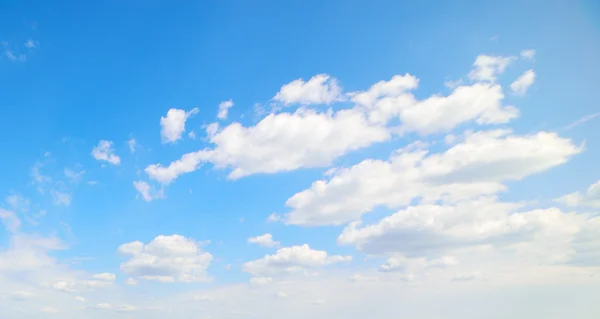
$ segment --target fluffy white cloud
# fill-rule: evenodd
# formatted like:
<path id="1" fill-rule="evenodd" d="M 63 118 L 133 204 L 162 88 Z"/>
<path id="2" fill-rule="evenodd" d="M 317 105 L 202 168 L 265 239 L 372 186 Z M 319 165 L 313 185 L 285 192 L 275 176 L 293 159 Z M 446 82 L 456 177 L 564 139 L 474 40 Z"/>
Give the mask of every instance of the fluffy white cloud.
<path id="1" fill-rule="evenodd" d="M 300 109 L 293 113 L 270 114 L 253 127 L 245 127 L 238 123 L 233 123 L 211 135 L 210 140 L 216 147 L 212 150 L 203 150 L 183 155 L 181 159 L 173 162 L 167 167 L 157 164 L 147 166 L 146 171 L 150 177 L 164 183 L 168 183 L 182 174 L 194 171 L 205 161 L 209 161 L 219 168 L 229 167 L 234 168 L 229 177 L 234 179 L 257 173 L 272 173 L 292 170 L 304 167 L 319 167 L 328 165 L 336 158 L 347 153 L 390 138 L 390 132 L 384 127 L 370 125 L 362 113 L 354 110 L 345 110 L 323 113 L 308 109 Z"/>
<path id="2" fill-rule="evenodd" d="M 228 115 L 228 111 L 234 104 L 232 100 L 230 99 L 231 100 L 224 101 L 219 104 L 217 117 L 222 120 L 226 119 Z"/>
<path id="3" fill-rule="evenodd" d="M 347 262 L 353 259 L 349 256 L 341 256 L 337 255 L 331 256 L 325 251 L 313 250 L 306 244 L 299 246 L 286 247 L 279 249 L 274 255 L 267 255 L 260 259 L 248 262 L 243 265 L 243 271 L 247 272 L 256 277 L 262 278 L 266 278 L 277 275 L 295 273 L 309 270 L 340 262 Z"/>
<path id="4" fill-rule="evenodd" d="M 535 72 L 531 69 L 526 71 L 513 82 L 511 83 L 510 87 L 512 91 L 514 94 L 523 95 L 527 92 L 528 88 L 534 83 L 535 79 Z"/>
<path id="5" fill-rule="evenodd" d="M 363 214 L 380 205 L 390 208 L 399 207 L 410 204 L 413 199 L 421 198 L 421 202 L 433 202 L 441 199 L 450 202 L 483 194 L 492 194 L 505 189 L 501 181 L 521 179 L 529 175 L 535 174 L 564 163 L 572 156 L 582 151 L 582 147 L 575 146 L 572 141 L 560 137 L 554 133 L 543 132 L 522 136 L 514 135 L 508 130 L 493 130 L 466 134 L 463 141 L 440 153 L 430 154 L 418 144 L 409 146 L 394 153 L 389 161 L 373 160 L 368 159 L 349 168 L 334 170 L 329 180 L 321 180 L 314 182 L 310 188 L 294 195 L 286 201 L 286 205 L 292 208 L 292 212 L 285 215 L 285 222 L 289 224 L 313 225 L 341 224 L 357 219 Z"/>
<path id="6" fill-rule="evenodd" d="M 452 205 L 448 204 L 440 205 L 435 204 L 411 206 L 370 225 L 362 226 L 360 221 L 349 224 L 338 238 L 339 244 L 352 244 L 359 250 L 372 254 L 403 254 L 411 257 L 430 256 L 442 256 L 447 253 L 470 247 L 479 247 L 487 245 L 494 248 L 524 254 L 530 257 L 534 257 L 536 262 L 552 264 L 571 262 L 574 257 L 572 244 L 575 238 L 584 231 L 593 220 L 589 216 L 566 213 L 554 208 L 521 211 L 523 204 L 498 202 L 495 197 L 481 197 L 473 200 L 462 201 Z M 393 260 L 385 267 L 390 270 L 402 265 Z M 586 241 L 587 246 L 593 242 Z"/>
<path id="7" fill-rule="evenodd" d="M 86 302 L 86 299 L 84 297 L 78 296 L 76 296 L 73 298 L 77 301 L 82 302 Z"/>
<path id="8" fill-rule="evenodd" d="M 166 117 L 161 117 L 160 121 L 161 129 L 161 138 L 163 143 L 172 143 L 180 139 L 181 139 L 182 134 L 185 130 L 185 124 L 188 119 L 199 112 L 198 108 L 195 108 L 187 112 L 184 110 L 172 108 L 167 113 Z"/>
<path id="9" fill-rule="evenodd" d="M 122 255 L 131 256 L 131 258 L 121 264 L 120 268 L 122 272 L 132 277 L 136 278 L 166 282 L 187 282 L 206 281 L 210 279 L 206 274 L 206 270 L 213 258 L 212 254 L 201 251 L 200 244 L 192 239 L 177 235 L 165 236 L 161 234 L 145 245 L 138 241 L 124 244 L 119 247 L 119 251 Z"/>
<path id="10" fill-rule="evenodd" d="M 155 188 L 150 185 L 144 181 L 134 181 L 133 184 L 136 189 L 140 194 L 145 201 L 149 202 L 153 200 L 158 199 L 164 198 L 164 193 L 163 189 L 162 189 L 158 191 L 154 189 Z"/>
<path id="11" fill-rule="evenodd" d="M 229 178 L 236 179 L 252 174 L 285 172 L 301 168 L 322 167 L 330 165 L 335 159 L 348 153 L 390 139 L 393 133 L 409 133 L 414 132 L 424 135 L 448 131 L 466 122 L 473 121 L 480 125 L 501 124 L 518 117 L 519 112 L 515 107 L 501 105 L 504 98 L 501 86 L 491 83 L 475 83 L 469 86 L 459 86 L 449 96 L 434 95 L 419 101 L 410 91 L 418 87 L 418 79 L 410 74 L 393 76 L 389 81 L 378 81 L 366 91 L 358 91 L 347 94 L 355 106 L 335 111 L 331 110 L 321 111 L 302 107 L 291 113 L 286 112 L 268 115 L 255 125 L 247 127 L 235 122 L 221 129 L 217 123 L 210 124 L 206 130 L 213 147 L 185 154 L 178 160 L 172 162 L 167 166 L 156 164 L 149 165 L 145 170 L 149 177 L 164 183 L 169 183 L 181 175 L 195 170 L 208 161 L 218 168 L 232 168 Z M 510 58 L 480 58 L 475 63 L 481 67 L 478 73 L 496 75 L 506 68 L 504 60 Z M 289 102 L 309 104 L 318 99 L 285 98 Z M 389 126 L 392 119 L 400 120 L 400 127 Z M 304 90 L 304 82 L 298 82 Z"/>
<path id="12" fill-rule="evenodd" d="M 97 160 L 101 161 L 105 161 L 111 164 L 116 165 L 120 165 L 120 157 L 115 155 L 113 147 L 112 149 L 113 142 L 111 141 L 101 140 L 96 147 L 93 148 L 91 155 Z"/>
<path id="13" fill-rule="evenodd" d="M 479 81 L 496 82 L 497 76 L 503 73 L 508 65 L 516 58 L 512 57 L 490 56 L 487 55 L 479 55 L 476 59 L 473 65 L 473 69 L 468 75 L 470 79 L 475 81 Z"/>
<path id="14" fill-rule="evenodd" d="M 13 232 L 13 233 L 18 231 L 22 222 L 20 220 L 13 211 L 6 210 L 0 208 L 0 219 L 8 231 Z"/>
<path id="15" fill-rule="evenodd" d="M 273 97 L 273 100 L 281 102 L 286 105 L 295 104 L 329 104 L 338 101 L 343 100 L 342 94 L 342 90 L 339 86 L 337 80 L 326 74 L 320 74 L 312 77 L 306 82 L 302 79 L 295 80 L 281 87 L 280 91 Z"/>
<path id="16" fill-rule="evenodd" d="M 595 208 L 600 208 L 600 180 L 599 180 L 588 187 L 586 191 L 582 192 L 576 192 L 565 195 L 557 199 L 558 202 L 574 207 L 581 206 L 585 206 Z"/>
<path id="17" fill-rule="evenodd" d="M 267 233 L 262 235 L 254 237 L 248 238 L 248 242 L 250 243 L 257 244 L 264 247 L 276 247 L 280 245 L 280 242 L 276 241 L 274 241 L 271 234 Z"/>
<path id="18" fill-rule="evenodd" d="M 535 58 L 536 51 L 532 49 L 529 49 L 521 51 L 520 56 L 525 59 L 532 60 Z"/>

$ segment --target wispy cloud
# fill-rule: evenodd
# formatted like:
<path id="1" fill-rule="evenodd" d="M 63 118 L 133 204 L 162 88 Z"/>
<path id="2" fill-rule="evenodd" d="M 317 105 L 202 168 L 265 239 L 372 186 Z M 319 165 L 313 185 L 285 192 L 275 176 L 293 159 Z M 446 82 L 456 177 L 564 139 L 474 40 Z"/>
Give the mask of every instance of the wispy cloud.
<path id="1" fill-rule="evenodd" d="M 563 127 L 563 130 L 566 131 L 574 128 L 592 120 L 599 116 L 600 116 L 600 112 L 592 114 L 590 114 L 586 115 L 571 123 Z"/>

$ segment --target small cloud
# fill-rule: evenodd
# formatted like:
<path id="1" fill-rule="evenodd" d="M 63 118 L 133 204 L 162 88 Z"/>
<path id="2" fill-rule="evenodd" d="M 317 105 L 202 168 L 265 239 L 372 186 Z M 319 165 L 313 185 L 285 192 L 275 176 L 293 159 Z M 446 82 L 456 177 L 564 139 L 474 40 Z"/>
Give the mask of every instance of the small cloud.
<path id="1" fill-rule="evenodd" d="M 73 298 L 77 301 L 82 302 L 86 302 L 86 299 L 80 296 L 76 296 Z"/>
<path id="2" fill-rule="evenodd" d="M 230 99 L 231 100 L 224 101 L 219 104 L 218 113 L 217 117 L 222 120 L 226 119 L 228 115 L 228 111 L 234 104 L 232 100 Z"/>
<path id="3" fill-rule="evenodd" d="M 24 44 L 25 47 L 29 49 L 33 49 L 37 47 L 39 44 L 40 43 L 31 39 L 28 39 Z"/>
<path id="4" fill-rule="evenodd" d="M 232 270 L 231 269 L 231 264 L 228 264 L 224 266 L 224 269 L 228 271 Z"/>
<path id="5" fill-rule="evenodd" d="M 600 112 L 592 114 L 590 114 L 586 115 L 571 123 L 563 127 L 563 130 L 567 131 L 594 119 L 599 116 L 600 116 Z"/>
<path id="6" fill-rule="evenodd" d="M 281 216 L 276 213 L 273 213 L 269 215 L 267 219 L 267 222 L 271 223 L 281 221 Z"/>
<path id="7" fill-rule="evenodd" d="M 85 172 L 84 170 L 78 171 L 73 170 L 69 168 L 65 168 L 64 171 L 65 176 L 72 182 L 75 183 L 79 183 L 82 179 Z"/>
<path id="8" fill-rule="evenodd" d="M 143 181 L 134 181 L 133 184 L 136 189 L 141 195 L 144 200 L 148 202 L 149 202 L 156 199 L 160 199 L 164 198 L 164 194 L 163 189 L 156 191 L 153 186 L 149 185 L 147 182 Z"/>
<path id="9" fill-rule="evenodd" d="M 66 193 L 54 190 L 51 190 L 51 194 L 53 202 L 55 205 L 59 205 L 70 206 L 72 199 L 72 198 L 71 194 Z"/>
<path id="10" fill-rule="evenodd" d="M 196 139 L 196 135 L 194 131 L 190 131 L 188 134 L 188 138 L 192 140 L 195 140 Z"/>
<path id="11" fill-rule="evenodd" d="M 520 54 L 521 58 L 529 60 L 533 60 L 535 57 L 536 51 L 532 49 L 527 49 L 529 50 L 522 50 Z"/>
<path id="12" fill-rule="evenodd" d="M 136 148 L 136 142 L 135 138 L 132 138 L 127 142 L 131 153 L 133 154 L 135 152 Z"/>
<path id="13" fill-rule="evenodd" d="M 136 279 L 132 278 L 128 278 L 125 283 L 127 284 L 125 285 L 138 285 L 138 281 Z"/>
<path id="14" fill-rule="evenodd" d="M 444 84 L 447 88 L 452 89 L 453 89 L 461 85 L 463 81 L 462 79 L 457 79 L 459 80 L 451 81 L 449 80 L 444 82 Z"/>
<path id="15" fill-rule="evenodd" d="M 519 95 L 524 95 L 527 91 L 530 86 L 534 83 L 535 79 L 536 76 L 534 71 L 530 69 L 525 72 L 520 76 L 512 83 L 511 83 L 510 87 L 513 93 Z"/>
<path id="16" fill-rule="evenodd" d="M 116 165 L 120 165 L 120 157 L 114 154 L 114 149 L 112 148 L 113 142 L 105 140 L 101 140 L 96 147 L 93 148 L 91 153 L 93 157 L 97 160 L 101 161 L 105 161 L 111 164 Z"/>
<path id="17" fill-rule="evenodd" d="M 481 278 L 481 276 L 479 273 L 475 272 L 473 273 L 469 273 L 461 274 L 457 275 L 452 278 L 452 281 L 459 282 L 473 281 Z"/>

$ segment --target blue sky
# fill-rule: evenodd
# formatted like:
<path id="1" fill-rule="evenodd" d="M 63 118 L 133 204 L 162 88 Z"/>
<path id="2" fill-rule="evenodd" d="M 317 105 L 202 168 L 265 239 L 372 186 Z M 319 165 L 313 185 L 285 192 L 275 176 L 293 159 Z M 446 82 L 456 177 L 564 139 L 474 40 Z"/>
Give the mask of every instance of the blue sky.
<path id="1" fill-rule="evenodd" d="M 543 304 L 558 303 L 551 316 L 597 317 L 592 301 L 581 300 L 575 315 L 571 292 L 597 293 L 600 264 L 600 177 L 595 170 L 600 154 L 600 106 L 597 100 L 600 46 L 600 6 L 592 0 L 573 1 L 456 1 L 185 1 L 175 4 L 163 1 L 124 1 L 80 2 L 4 1 L 0 14 L 2 123 L 0 127 L 1 167 L 0 287 L 0 308 L 14 318 L 149 317 L 169 314 L 178 318 L 279 318 L 283 313 L 332 318 L 360 315 L 392 319 L 392 296 L 406 296 L 408 313 L 417 318 L 437 318 L 427 305 L 438 303 L 448 318 L 477 318 L 488 315 L 516 289 L 532 301 L 515 307 L 517 319 L 548 314 Z M 481 305 L 470 315 L 460 309 L 474 291 L 483 296 Z M 561 298 L 540 293 L 540 286 L 556 292 Z"/>

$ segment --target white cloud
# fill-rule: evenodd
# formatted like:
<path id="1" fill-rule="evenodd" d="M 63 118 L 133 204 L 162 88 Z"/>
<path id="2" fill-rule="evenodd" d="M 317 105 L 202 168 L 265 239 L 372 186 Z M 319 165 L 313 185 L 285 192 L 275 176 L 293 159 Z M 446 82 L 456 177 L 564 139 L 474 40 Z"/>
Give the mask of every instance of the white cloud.
<path id="1" fill-rule="evenodd" d="M 22 222 L 20 220 L 13 211 L 6 210 L 0 208 L 0 219 L 8 231 L 13 232 L 13 233 L 18 231 Z"/>
<path id="2" fill-rule="evenodd" d="M 127 143 L 131 153 L 133 154 L 135 152 L 137 143 L 135 138 L 130 138 Z"/>
<path id="3" fill-rule="evenodd" d="M 328 165 L 336 158 L 347 153 L 390 138 L 390 134 L 385 127 L 369 125 L 362 113 L 352 110 L 343 110 L 336 112 L 321 113 L 308 109 L 300 109 L 293 113 L 270 114 L 253 127 L 244 127 L 238 123 L 233 123 L 209 136 L 211 142 L 217 146 L 212 150 L 203 150 L 183 155 L 181 159 L 173 162 L 167 167 L 157 164 L 147 166 L 146 171 L 150 177 L 164 183 L 169 183 L 180 175 L 193 171 L 206 161 L 210 161 L 218 168 L 230 167 L 234 169 L 229 176 L 234 179 L 257 173 L 271 173 L 288 171 L 304 167 L 320 167 Z"/>
<path id="4" fill-rule="evenodd" d="M 195 140 L 196 138 L 196 133 L 194 131 L 190 131 L 188 134 L 188 138 L 192 140 Z"/>
<path id="5" fill-rule="evenodd" d="M 533 60 L 535 57 L 536 51 L 532 49 L 529 49 L 521 51 L 520 56 L 524 59 Z"/>
<path id="6" fill-rule="evenodd" d="M 32 49 L 37 47 L 38 43 L 38 42 L 31 39 L 28 39 L 24 44 L 25 47 L 29 49 Z"/>
<path id="7" fill-rule="evenodd" d="M 269 284 L 273 282 L 273 278 L 269 277 L 252 277 L 250 280 L 250 284 L 260 286 Z"/>
<path id="8" fill-rule="evenodd" d="M 114 154 L 114 149 L 112 148 L 113 142 L 111 141 L 101 140 L 96 147 L 94 147 L 91 153 L 93 157 L 97 160 L 101 161 L 105 161 L 111 164 L 116 165 L 120 165 L 120 157 Z"/>
<path id="9" fill-rule="evenodd" d="M 462 142 L 441 153 L 430 154 L 419 146 L 411 145 L 394 153 L 388 161 L 367 159 L 349 168 L 337 169 L 329 179 L 314 182 L 310 188 L 295 194 L 285 204 L 293 210 L 284 216 L 287 224 L 314 225 L 343 224 L 357 219 L 377 206 L 382 205 L 388 208 L 394 208 L 408 205 L 415 199 L 421 198 L 421 202 L 433 202 L 437 200 L 454 201 L 484 194 L 493 194 L 506 188 L 501 182 L 509 180 L 519 180 L 527 176 L 538 173 L 564 163 L 572 156 L 584 150 L 567 139 L 561 138 L 554 133 L 543 132 L 522 136 L 514 135 L 508 130 L 493 130 L 466 134 Z"/>
<path id="10" fill-rule="evenodd" d="M 177 235 L 167 236 L 159 235 L 146 245 L 140 242 L 133 242 L 121 245 L 118 251 L 123 255 L 131 256 L 131 258 L 121 264 L 120 268 L 122 272 L 134 278 L 153 280 L 164 282 L 186 282 L 207 281 L 211 279 L 206 275 L 206 270 L 213 258 L 212 254 L 202 251 L 198 243 L 192 239 Z"/>
<path id="11" fill-rule="evenodd" d="M 15 194 L 17 193 L 6 196 L 5 201 L 9 206 L 12 209 L 18 211 L 26 211 L 29 209 L 30 203 L 29 199 L 26 198 L 19 194 Z"/>
<path id="12" fill-rule="evenodd" d="M 86 299 L 84 297 L 78 296 L 76 296 L 73 298 L 77 301 L 82 302 L 86 302 Z"/>
<path id="13" fill-rule="evenodd" d="M 267 219 L 267 222 L 271 223 L 280 221 L 281 220 L 281 216 L 276 213 L 273 213 L 269 215 Z"/>
<path id="14" fill-rule="evenodd" d="M 83 174 L 84 176 L 85 172 L 84 170 L 78 171 L 73 170 L 69 168 L 65 168 L 64 170 L 64 174 L 70 181 L 74 183 L 79 183 L 83 178 Z"/>
<path id="15" fill-rule="evenodd" d="M 254 237 L 248 238 L 248 242 L 250 243 L 257 244 L 264 247 L 276 247 L 280 245 L 280 242 L 276 241 L 274 241 L 271 234 L 267 233 L 262 235 Z"/>
<path id="16" fill-rule="evenodd" d="M 181 139 L 182 133 L 185 132 L 185 124 L 188 119 L 199 112 L 198 108 L 195 108 L 187 112 L 184 110 L 172 108 L 167 113 L 166 117 L 161 117 L 160 121 L 161 129 L 161 135 L 162 143 L 172 143 L 180 139 Z"/>
<path id="17" fill-rule="evenodd" d="M 567 263 L 571 260 L 573 251 L 571 244 L 573 240 L 591 221 L 587 216 L 564 212 L 555 208 L 521 211 L 523 204 L 499 202 L 495 197 L 481 197 L 476 199 L 441 205 L 431 204 L 411 206 L 372 224 L 363 226 L 360 221 L 350 223 L 338 238 L 339 244 L 350 244 L 367 253 L 380 255 L 403 254 L 414 257 L 425 256 L 442 256 L 448 252 L 487 245 L 507 251 L 522 252 L 536 257 L 536 262 L 553 264 L 558 263 Z M 392 263 L 387 268 L 392 269 L 398 264 Z"/>
<path id="18" fill-rule="evenodd" d="M 129 312 L 136 311 L 137 309 L 136 307 L 129 305 L 119 305 L 116 309 L 117 311 L 122 312 Z"/>
<path id="19" fill-rule="evenodd" d="M 523 95 L 527 92 L 528 88 L 534 83 L 535 79 L 535 72 L 531 69 L 526 71 L 513 82 L 511 83 L 510 87 L 512 91 L 514 94 Z"/>
<path id="20" fill-rule="evenodd" d="M 589 186 L 585 192 L 576 192 L 565 195 L 555 200 L 556 201 L 572 207 L 585 206 L 595 208 L 600 208 L 600 180 Z"/>
<path id="21" fill-rule="evenodd" d="M 443 256 L 439 258 L 430 260 L 422 257 L 418 258 L 408 258 L 404 256 L 394 256 L 387 259 L 385 263 L 380 266 L 380 271 L 387 272 L 406 272 L 410 273 L 424 268 L 456 266 L 460 263 L 457 258 L 452 256 Z"/>
<path id="22" fill-rule="evenodd" d="M 50 191 L 52 198 L 54 204 L 57 205 L 70 206 L 71 202 L 72 202 L 72 198 L 71 194 L 59 191 L 53 189 L 53 190 Z"/>
<path id="23" fill-rule="evenodd" d="M 490 56 L 487 55 L 479 55 L 476 59 L 473 65 L 474 69 L 468 75 L 470 79 L 475 81 L 479 81 L 496 82 L 497 76 L 503 73 L 508 65 L 516 58 L 512 57 Z"/>
<path id="24" fill-rule="evenodd" d="M 586 115 L 571 123 L 562 128 L 564 129 L 562 130 L 569 130 L 573 128 L 583 124 L 594 119 L 599 116 L 600 116 L 600 112 L 597 113 L 591 114 Z"/>
<path id="25" fill-rule="evenodd" d="M 274 255 L 267 255 L 260 259 L 248 262 L 243 265 L 243 271 L 247 272 L 256 277 L 264 278 L 282 274 L 287 274 L 299 272 L 304 272 L 313 269 L 340 262 L 347 262 L 353 259 L 349 256 L 341 256 L 337 255 L 331 256 L 325 251 L 313 250 L 306 244 L 299 246 L 286 247 L 279 249 Z"/>
<path id="26" fill-rule="evenodd" d="M 136 279 L 132 278 L 128 278 L 125 283 L 127 284 L 125 285 L 137 285 L 138 283 L 138 281 Z"/>
<path id="27" fill-rule="evenodd" d="M 319 74 L 312 77 L 306 82 L 302 79 L 295 80 L 281 87 L 280 91 L 272 99 L 286 105 L 295 104 L 301 104 L 305 105 L 312 104 L 330 104 L 334 102 L 343 100 L 342 94 L 342 90 L 339 86 L 337 80 L 326 74 Z"/>
<path id="28" fill-rule="evenodd" d="M 116 275 L 111 273 L 101 273 L 97 274 L 93 274 L 92 278 L 100 280 L 109 281 L 115 281 L 116 279 Z"/>
<path id="29" fill-rule="evenodd" d="M 218 113 L 217 117 L 222 120 L 226 119 L 228 115 L 228 112 L 229 108 L 233 107 L 234 104 L 232 100 L 230 99 L 231 100 L 224 101 L 220 103 L 218 109 Z"/>
<path id="30" fill-rule="evenodd" d="M 459 86 L 448 96 L 434 95 L 420 101 L 410 91 L 417 87 L 419 79 L 409 74 L 393 76 L 389 81 L 378 81 L 366 91 L 352 92 L 346 95 L 356 104 L 350 108 L 320 111 L 305 107 L 301 107 L 292 113 L 269 114 L 255 125 L 246 127 L 236 122 L 221 129 L 217 123 L 209 124 L 206 130 L 213 147 L 185 154 L 178 160 L 172 162 L 167 166 L 156 164 L 149 165 L 145 170 L 151 178 L 168 184 L 181 175 L 194 171 L 207 161 L 217 168 L 232 168 L 229 178 L 235 179 L 254 174 L 283 172 L 304 168 L 329 166 L 335 159 L 348 153 L 390 139 L 393 133 L 409 133 L 414 132 L 424 135 L 448 131 L 466 122 L 473 121 L 480 125 L 499 124 L 505 123 L 519 116 L 519 112 L 515 107 L 501 105 L 504 98 L 501 86 L 493 83 L 475 83 L 469 86 Z M 476 64 L 481 66 L 479 73 L 496 75 L 505 69 L 505 62 L 513 58 L 480 58 Z M 400 122 L 400 127 L 388 126 L 390 121 L 396 117 Z"/>
<path id="31" fill-rule="evenodd" d="M 157 191 L 145 181 L 134 181 L 133 184 L 136 189 L 141 195 L 144 200 L 148 202 L 152 201 L 152 200 L 164 198 L 164 194 L 163 189 Z"/>
<path id="32" fill-rule="evenodd" d="M 472 272 L 474 273 L 466 273 L 457 275 L 452 278 L 452 281 L 463 282 L 467 281 L 471 281 L 476 280 L 481 278 L 481 274 L 477 272 Z"/>

